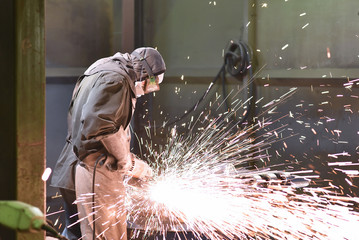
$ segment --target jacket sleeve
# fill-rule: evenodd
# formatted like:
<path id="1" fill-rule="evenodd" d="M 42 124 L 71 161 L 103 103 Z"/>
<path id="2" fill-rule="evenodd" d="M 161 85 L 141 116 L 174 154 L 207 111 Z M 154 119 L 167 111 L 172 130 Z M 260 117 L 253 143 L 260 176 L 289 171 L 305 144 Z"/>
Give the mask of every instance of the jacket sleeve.
<path id="1" fill-rule="evenodd" d="M 103 144 L 109 154 L 113 156 L 116 160 L 116 164 L 119 169 L 125 171 L 131 166 L 130 141 L 130 137 L 125 130 L 130 121 L 132 114 L 132 93 L 129 85 L 125 79 L 122 79 L 115 74 L 109 76 L 105 74 L 105 76 L 100 76 L 93 86 L 90 92 L 87 100 L 82 109 L 81 117 L 82 137 L 88 139 L 95 139 Z"/>
<path id="2" fill-rule="evenodd" d="M 132 115 L 131 90 L 126 80 L 115 74 L 109 76 L 105 74 L 105 76 L 100 76 L 99 78 L 92 87 L 86 102 L 82 108 L 81 119 L 81 132 L 82 138 L 87 139 L 97 138 L 98 140 L 102 137 L 117 132 L 121 125 L 125 129 L 129 123 Z"/>
<path id="3" fill-rule="evenodd" d="M 130 141 L 131 139 L 127 128 L 125 131 L 121 125 L 119 130 L 115 133 L 107 135 L 100 140 L 106 149 L 108 153 L 117 160 L 115 163 L 112 163 L 111 160 L 105 164 L 111 169 L 113 169 L 121 171 L 125 174 L 129 171 L 134 164 L 133 154 L 130 151 Z M 115 164 L 115 166 L 112 165 Z"/>

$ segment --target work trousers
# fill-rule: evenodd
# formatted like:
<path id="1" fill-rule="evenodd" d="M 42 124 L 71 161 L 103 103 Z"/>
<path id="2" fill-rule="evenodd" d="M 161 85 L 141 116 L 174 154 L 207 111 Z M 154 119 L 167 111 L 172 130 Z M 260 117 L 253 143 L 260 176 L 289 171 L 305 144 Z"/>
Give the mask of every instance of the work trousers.
<path id="1" fill-rule="evenodd" d="M 82 163 L 77 165 L 76 170 L 75 184 L 76 188 L 76 203 L 78 208 L 81 231 L 83 236 L 82 240 L 93 240 L 93 227 L 95 227 L 95 238 L 103 240 L 127 240 L 126 223 L 126 217 L 127 215 L 125 207 L 125 189 L 123 183 L 123 174 L 117 171 L 109 171 L 105 165 L 98 164 L 96 167 L 94 184 L 93 182 L 94 166 L 89 166 Z M 94 185 L 94 195 L 92 191 L 93 183 Z"/>

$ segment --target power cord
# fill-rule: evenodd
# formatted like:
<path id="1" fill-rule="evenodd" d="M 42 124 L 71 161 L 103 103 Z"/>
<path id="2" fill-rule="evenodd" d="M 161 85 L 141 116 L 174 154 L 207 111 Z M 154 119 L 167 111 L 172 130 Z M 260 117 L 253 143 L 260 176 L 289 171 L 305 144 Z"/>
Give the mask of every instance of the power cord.
<path id="1" fill-rule="evenodd" d="M 185 114 L 182 115 L 182 116 L 175 120 L 169 123 L 165 124 L 164 128 L 175 124 L 179 122 L 192 112 L 196 110 L 200 103 L 205 99 L 207 95 L 210 91 L 212 88 L 214 84 L 221 75 L 222 72 L 225 72 L 225 64 L 223 64 L 216 76 L 212 81 L 209 86 L 208 88 L 197 102 L 191 108 L 187 110 Z"/>
<path id="2" fill-rule="evenodd" d="M 101 154 L 96 160 L 93 171 L 92 188 L 92 204 L 93 222 L 93 240 L 95 240 L 96 236 L 95 231 L 95 179 L 96 169 L 98 164 L 103 157 L 105 157 L 104 161 L 106 158 L 105 154 Z"/>
<path id="3" fill-rule="evenodd" d="M 241 41 L 236 41 L 232 40 L 226 50 L 224 57 L 224 63 L 215 77 L 210 84 L 208 88 L 197 102 L 181 116 L 177 119 L 171 122 L 164 125 L 163 128 L 171 126 L 179 122 L 191 113 L 196 110 L 199 105 L 206 97 L 212 88 L 216 81 L 220 78 L 222 79 L 223 98 L 225 102 L 227 109 L 229 109 L 229 105 L 227 101 L 226 84 L 226 72 L 227 72 L 234 77 L 239 80 L 243 80 L 248 74 L 249 83 L 247 83 L 249 89 L 248 91 L 251 96 L 250 97 L 246 91 L 246 98 L 248 99 L 253 96 L 254 92 L 252 77 L 253 73 L 252 68 L 252 62 L 251 57 L 252 53 L 248 45 Z M 249 116 L 252 106 L 254 98 L 251 100 L 247 101 L 247 111 L 243 118 L 237 125 L 242 125 L 246 121 Z"/>

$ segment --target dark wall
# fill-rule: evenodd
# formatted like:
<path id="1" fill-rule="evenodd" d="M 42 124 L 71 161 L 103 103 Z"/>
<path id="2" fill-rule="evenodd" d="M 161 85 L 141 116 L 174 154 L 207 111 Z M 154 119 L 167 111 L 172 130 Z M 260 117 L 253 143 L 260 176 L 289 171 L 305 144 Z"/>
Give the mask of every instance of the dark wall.
<path id="1" fill-rule="evenodd" d="M 46 129 L 47 143 L 46 149 L 47 155 L 47 167 L 53 169 L 58 158 L 65 143 L 67 132 L 67 112 L 71 98 L 72 92 L 76 82 L 76 78 L 70 77 L 65 77 L 61 78 L 57 77 L 58 78 L 47 78 L 46 91 L 46 121 L 47 125 Z M 49 186 L 49 180 L 47 183 L 47 196 L 51 198 L 52 197 L 60 194 L 57 188 L 53 188 Z"/>
<path id="2" fill-rule="evenodd" d="M 113 55 L 114 51 L 114 47 L 119 46 L 113 44 L 114 33 L 113 26 L 113 0 L 100 0 L 90 1 L 82 0 L 70 1 L 46 0 L 46 67 L 55 68 L 68 68 L 85 67 L 89 65 L 94 61 L 105 56 Z"/>

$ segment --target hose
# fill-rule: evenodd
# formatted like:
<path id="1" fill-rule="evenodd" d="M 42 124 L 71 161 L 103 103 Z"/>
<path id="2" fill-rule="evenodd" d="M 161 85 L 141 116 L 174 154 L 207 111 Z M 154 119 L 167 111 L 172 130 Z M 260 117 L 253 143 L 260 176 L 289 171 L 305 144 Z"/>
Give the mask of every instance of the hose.
<path id="1" fill-rule="evenodd" d="M 175 120 L 169 123 L 165 124 L 164 128 L 175 124 L 179 122 L 187 116 L 192 112 L 196 110 L 200 103 L 205 99 L 207 95 L 210 91 L 212 88 L 214 84 L 221 75 L 222 72 L 225 72 L 225 65 L 223 64 L 216 76 L 212 81 L 209 86 L 208 88 L 197 102 L 191 108 L 187 110 L 185 114 L 182 115 L 182 116 Z"/>
<path id="2" fill-rule="evenodd" d="M 227 71 L 230 75 L 241 81 L 248 75 L 249 82 L 243 85 L 249 87 L 248 91 L 249 92 L 245 91 L 245 98 L 247 99 L 254 95 L 254 90 L 252 78 L 253 73 L 252 68 L 251 61 L 252 63 L 251 57 L 252 53 L 248 45 L 241 41 L 236 41 L 232 40 L 226 50 L 224 56 L 224 62 L 219 71 L 215 77 L 210 84 L 208 88 L 197 102 L 181 116 L 175 120 L 171 122 L 164 125 L 163 127 L 168 127 L 173 125 L 179 122 L 191 113 L 196 110 L 199 105 L 206 97 L 212 88 L 216 81 L 220 78 L 222 79 L 223 98 L 225 102 L 227 109 L 229 109 L 229 105 L 227 101 L 226 84 L 226 75 Z M 247 109 L 248 109 L 246 113 L 240 122 L 238 122 L 238 125 L 242 125 L 248 118 L 252 107 L 254 98 L 251 99 L 253 100 L 247 101 Z"/>

